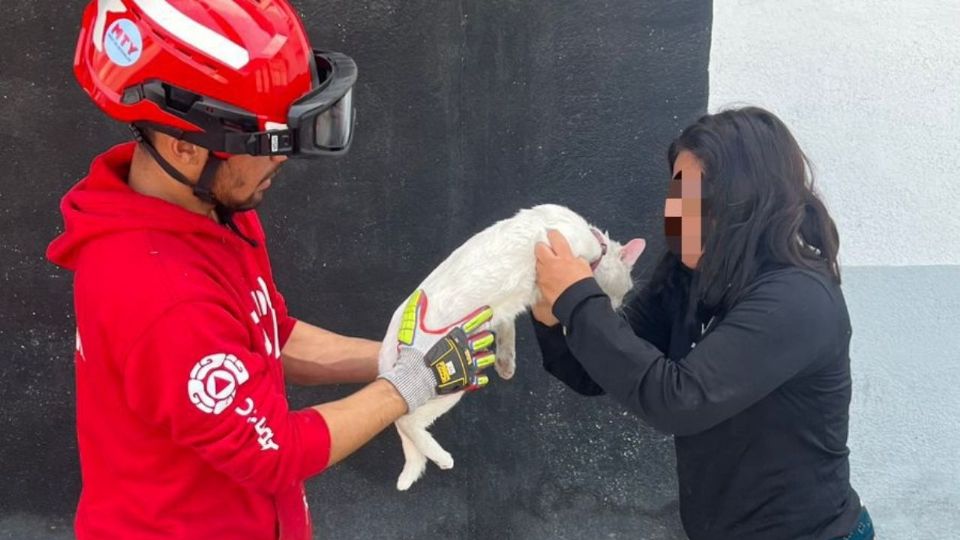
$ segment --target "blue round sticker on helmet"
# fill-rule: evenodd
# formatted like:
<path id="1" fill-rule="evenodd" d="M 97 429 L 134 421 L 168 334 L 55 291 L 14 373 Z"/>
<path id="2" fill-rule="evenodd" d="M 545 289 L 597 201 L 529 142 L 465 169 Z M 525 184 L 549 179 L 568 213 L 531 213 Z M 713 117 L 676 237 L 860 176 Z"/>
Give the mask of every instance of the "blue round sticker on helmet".
<path id="1" fill-rule="evenodd" d="M 142 40 L 140 32 L 136 25 L 129 19 L 122 18 L 113 22 L 105 33 L 103 45 L 106 53 L 110 60 L 116 64 L 125 67 L 134 64 L 140 57 L 142 50 Z"/>

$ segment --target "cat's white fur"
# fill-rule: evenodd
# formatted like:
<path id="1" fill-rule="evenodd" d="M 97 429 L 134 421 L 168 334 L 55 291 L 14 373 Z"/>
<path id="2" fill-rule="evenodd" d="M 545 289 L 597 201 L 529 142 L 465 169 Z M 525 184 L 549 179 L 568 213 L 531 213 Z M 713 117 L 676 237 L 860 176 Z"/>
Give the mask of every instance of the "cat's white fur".
<path id="1" fill-rule="evenodd" d="M 490 328 L 497 334 L 495 371 L 504 379 L 510 379 L 515 373 L 515 318 L 528 309 L 540 298 L 535 282 L 535 246 L 538 241 L 546 241 L 546 230 L 555 229 L 565 236 L 574 254 L 592 262 L 601 256 L 601 245 L 593 231 L 600 233 L 572 210 L 558 205 L 541 205 L 521 211 L 513 217 L 496 223 L 472 237 L 440 264 L 420 285 L 430 301 L 425 323 L 426 328 L 442 328 L 455 322 L 477 307 L 488 305 L 494 310 Z M 443 469 L 453 468 L 453 458 L 436 441 L 427 430 L 435 420 L 454 406 L 462 396 L 462 392 L 436 398 L 395 422 L 406 460 L 397 483 L 398 490 L 406 490 L 425 472 L 427 458 Z M 625 247 L 601 234 L 608 248 L 594 272 L 599 285 L 610 297 L 615 309 L 632 286 L 630 270 L 643 246 L 643 240 L 634 240 Z M 404 302 L 394 312 L 379 355 L 380 373 L 390 369 L 396 361 L 398 352 L 396 338 Z"/>

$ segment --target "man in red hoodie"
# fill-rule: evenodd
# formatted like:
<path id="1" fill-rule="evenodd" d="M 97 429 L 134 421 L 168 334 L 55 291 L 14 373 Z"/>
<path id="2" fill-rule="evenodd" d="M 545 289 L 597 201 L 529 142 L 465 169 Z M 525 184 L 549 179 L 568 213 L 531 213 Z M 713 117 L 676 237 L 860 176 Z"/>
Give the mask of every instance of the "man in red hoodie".
<path id="1" fill-rule="evenodd" d="M 399 417 L 440 393 L 473 389 L 487 384 L 480 371 L 494 362 L 485 306 L 442 330 L 427 330 L 421 323 L 428 303 L 421 292 L 411 296 L 397 343 L 401 355 L 394 369 L 377 377 L 378 342 L 337 335 L 292 318 L 274 284 L 262 228 L 254 210 L 287 157 L 343 154 L 350 146 L 354 118 L 351 89 L 356 77 L 356 64 L 343 54 L 312 50 L 298 16 L 284 1 L 94 0 L 85 11 L 74 68 L 82 87 L 109 116 L 132 125 L 137 142 L 118 145 L 95 159 L 88 174 L 62 200 L 65 232 L 50 244 L 48 258 L 75 273 L 77 426 L 83 487 L 74 524 L 77 538 L 170 539 L 192 538 L 305 540 L 312 537 L 302 482 L 352 453 Z M 285 397 L 285 381 L 303 384 L 354 382 L 371 383 L 348 398 L 292 412 Z"/>

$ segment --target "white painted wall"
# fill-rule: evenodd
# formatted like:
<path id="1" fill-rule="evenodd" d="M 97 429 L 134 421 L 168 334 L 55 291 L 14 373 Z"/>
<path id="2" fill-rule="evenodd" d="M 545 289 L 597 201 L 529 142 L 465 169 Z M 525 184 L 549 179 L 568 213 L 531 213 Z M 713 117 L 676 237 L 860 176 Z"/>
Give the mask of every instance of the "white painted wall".
<path id="1" fill-rule="evenodd" d="M 772 110 L 788 124 L 815 165 L 820 187 L 841 232 L 841 263 L 848 265 L 923 265 L 960 263 L 960 0 L 714 0 L 710 78 L 710 111 L 746 101 Z"/>
<path id="2" fill-rule="evenodd" d="M 852 481 L 873 515 L 880 539 L 960 539 L 960 155 L 960 0 L 714 0 L 709 110 L 751 103 L 770 109 L 787 123 L 814 164 L 820 189 L 840 230 L 844 289 L 852 320 L 851 358 L 854 382 L 850 437 Z"/>
<path id="3" fill-rule="evenodd" d="M 849 440 L 852 483 L 874 517 L 881 539 L 955 540 L 960 537 L 960 365 L 960 279 L 960 266 L 926 266 L 918 267 L 851 267 L 846 270 L 843 287 L 852 321 L 851 359 L 854 383 Z"/>

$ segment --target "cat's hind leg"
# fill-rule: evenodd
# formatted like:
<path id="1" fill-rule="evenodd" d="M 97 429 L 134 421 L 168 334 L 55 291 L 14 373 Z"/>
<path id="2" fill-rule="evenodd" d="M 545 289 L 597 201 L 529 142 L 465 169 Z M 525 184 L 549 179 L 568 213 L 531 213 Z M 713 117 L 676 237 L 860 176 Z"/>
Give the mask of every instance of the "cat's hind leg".
<path id="1" fill-rule="evenodd" d="M 397 489 L 401 491 L 405 491 L 422 476 L 426 468 L 426 457 L 417 448 L 411 439 L 405 432 L 399 420 L 394 424 L 400 437 L 405 461 L 402 471 L 397 480 Z"/>
<path id="2" fill-rule="evenodd" d="M 406 433 L 411 439 L 417 450 L 440 468 L 445 470 L 453 467 L 454 462 L 452 456 L 444 449 L 437 442 L 427 430 L 439 417 L 446 413 L 457 404 L 462 397 L 463 393 L 459 392 L 454 394 L 442 396 L 432 399 L 409 415 L 398 420 L 402 425 Z"/>
<path id="3" fill-rule="evenodd" d="M 442 470 L 448 470 L 454 467 L 454 461 L 451 454 L 441 447 L 426 428 L 414 428 L 410 434 L 411 439 L 418 450 L 422 452 L 429 460 L 433 462 Z"/>
<path id="4" fill-rule="evenodd" d="M 514 376 L 516 367 L 516 336 L 515 321 L 511 320 L 498 323 L 492 328 L 496 335 L 496 357 L 495 370 L 502 379 L 509 379 Z"/>

